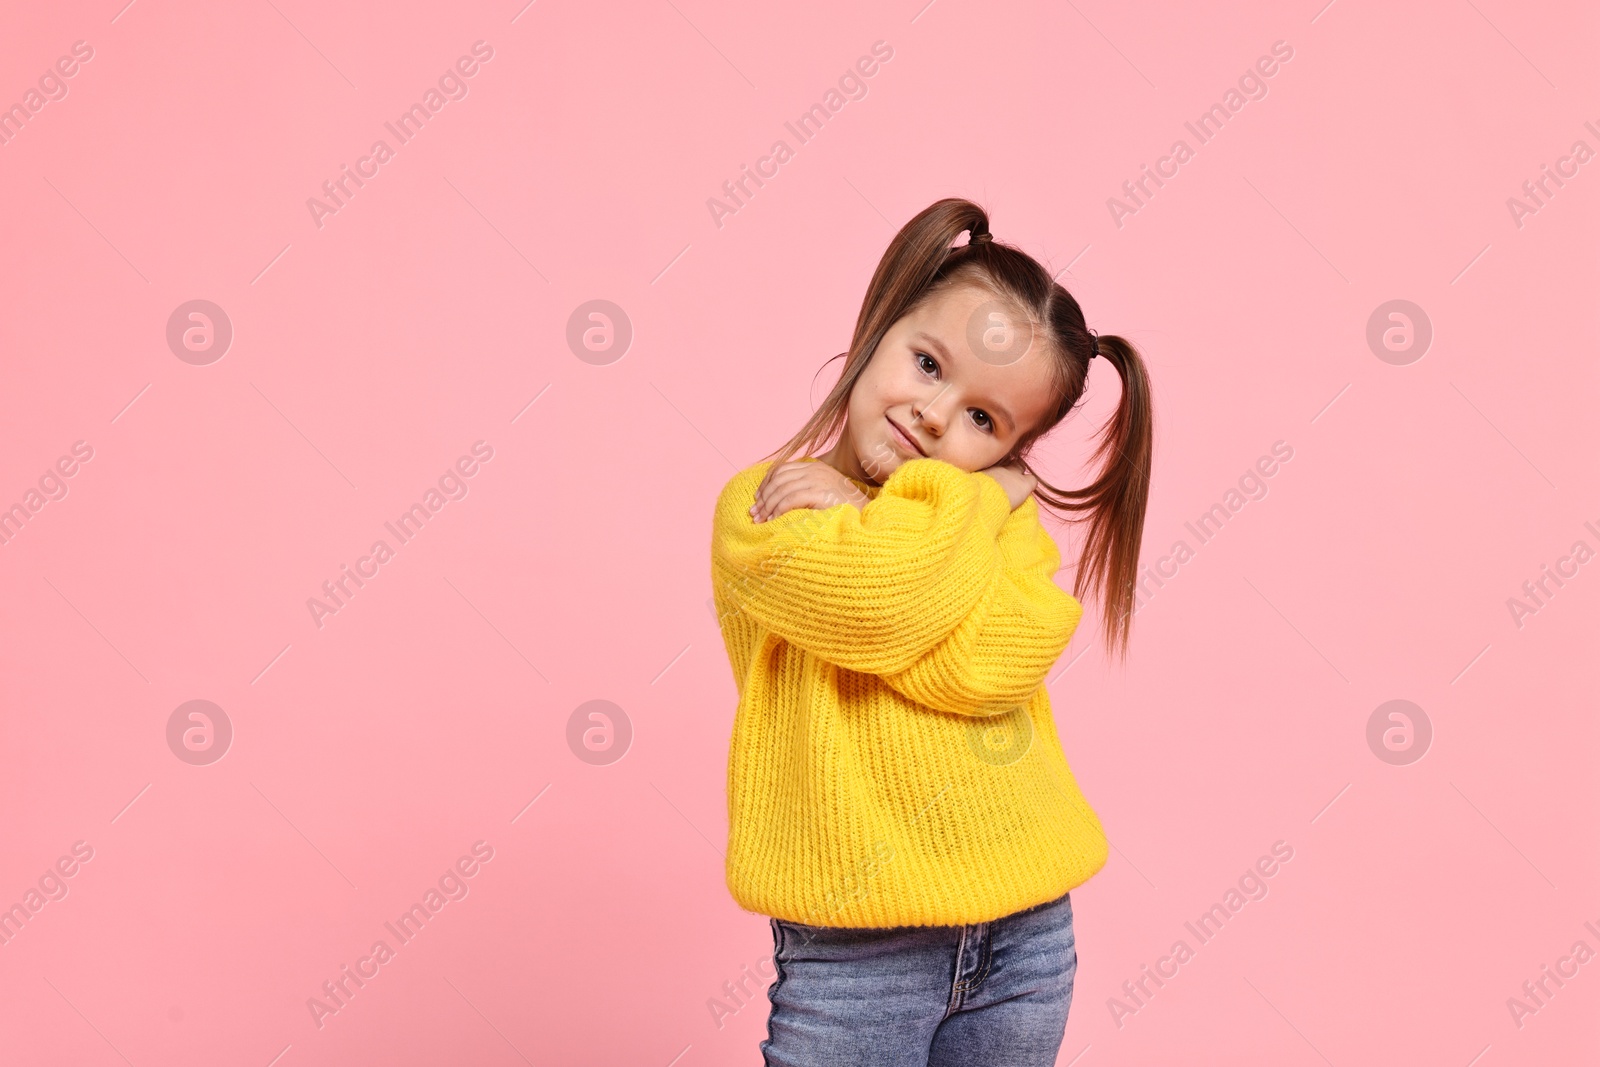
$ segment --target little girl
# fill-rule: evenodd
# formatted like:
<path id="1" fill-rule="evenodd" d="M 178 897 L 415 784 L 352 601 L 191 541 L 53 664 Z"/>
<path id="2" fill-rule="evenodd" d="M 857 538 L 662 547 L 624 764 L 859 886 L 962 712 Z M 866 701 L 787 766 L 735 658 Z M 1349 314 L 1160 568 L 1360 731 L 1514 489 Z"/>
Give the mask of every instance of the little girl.
<path id="1" fill-rule="evenodd" d="M 729 748 L 727 886 L 742 908 L 770 916 L 776 949 L 765 1063 L 787 1065 L 1053 1065 L 1062 1042 L 1077 962 L 1069 893 L 1105 865 L 1108 842 L 1065 761 L 1043 681 L 1077 628 L 1083 606 L 1053 581 L 1062 559 L 1032 495 L 1063 511 L 1091 511 L 1076 584 L 1101 595 L 1107 644 L 1125 655 L 1153 446 L 1149 386 L 1142 358 L 1125 339 L 1088 330 L 1079 304 L 1033 257 L 991 238 L 983 209 L 954 197 L 932 204 L 895 235 L 867 290 L 839 384 L 779 455 L 736 474 L 718 496 L 713 525 L 712 574 L 718 618 L 740 697 Z M 1025 461 L 1030 447 L 1078 404 L 1097 354 L 1121 376 L 1122 400 L 1096 451 L 1104 472 L 1083 490 L 1061 490 L 1037 479 Z"/>

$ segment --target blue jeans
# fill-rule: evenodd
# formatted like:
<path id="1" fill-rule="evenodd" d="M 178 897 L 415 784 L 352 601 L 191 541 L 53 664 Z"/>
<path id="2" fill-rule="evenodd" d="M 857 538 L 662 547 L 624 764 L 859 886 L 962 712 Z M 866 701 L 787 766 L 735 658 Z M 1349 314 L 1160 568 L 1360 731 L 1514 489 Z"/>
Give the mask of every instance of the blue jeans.
<path id="1" fill-rule="evenodd" d="M 768 1067 L 1052 1067 L 1063 1040 L 1077 963 L 1069 895 L 983 924 L 857 929 L 806 925 L 772 918 L 777 976 L 770 989 L 769 1037 L 760 1046 Z"/>

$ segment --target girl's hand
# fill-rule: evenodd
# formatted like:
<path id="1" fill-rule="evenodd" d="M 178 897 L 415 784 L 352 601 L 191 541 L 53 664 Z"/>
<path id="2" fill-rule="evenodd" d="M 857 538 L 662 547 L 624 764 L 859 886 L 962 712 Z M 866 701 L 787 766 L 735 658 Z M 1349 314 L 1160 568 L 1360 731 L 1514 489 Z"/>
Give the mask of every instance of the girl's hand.
<path id="1" fill-rule="evenodd" d="M 999 465 L 987 468 L 979 472 L 990 475 L 998 481 L 1007 494 L 1013 511 L 1022 505 L 1033 492 L 1037 485 L 1037 477 L 1024 471 L 1018 463 L 1012 465 Z"/>
<path id="2" fill-rule="evenodd" d="M 872 499 L 851 482 L 847 477 L 825 462 L 814 460 L 796 460 L 771 467 L 758 488 L 751 514 L 754 522 L 763 522 L 797 508 L 828 508 L 841 503 L 849 503 L 861 509 Z"/>

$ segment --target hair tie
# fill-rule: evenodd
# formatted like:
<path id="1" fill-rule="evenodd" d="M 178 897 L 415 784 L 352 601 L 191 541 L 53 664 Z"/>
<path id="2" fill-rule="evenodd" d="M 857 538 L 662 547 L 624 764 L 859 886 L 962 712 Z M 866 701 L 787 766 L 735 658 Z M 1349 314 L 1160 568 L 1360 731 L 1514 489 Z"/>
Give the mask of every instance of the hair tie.
<path id="1" fill-rule="evenodd" d="M 1095 356 L 1099 355 L 1098 336 L 1097 331 L 1089 330 L 1092 341 L 1092 350 L 1089 359 L 1092 360 Z"/>
<path id="2" fill-rule="evenodd" d="M 969 244 L 975 244 L 992 240 L 992 236 L 985 227 L 981 230 L 977 227 L 969 227 Z"/>

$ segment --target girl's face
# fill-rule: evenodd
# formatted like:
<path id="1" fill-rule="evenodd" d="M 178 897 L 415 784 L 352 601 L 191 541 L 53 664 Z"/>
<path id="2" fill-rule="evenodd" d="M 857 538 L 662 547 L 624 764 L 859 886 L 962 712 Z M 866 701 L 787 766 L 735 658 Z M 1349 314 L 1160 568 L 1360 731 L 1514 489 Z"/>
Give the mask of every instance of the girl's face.
<path id="1" fill-rule="evenodd" d="M 923 456 L 939 459 L 970 472 L 993 466 L 1005 457 L 1016 442 L 1054 407 L 1050 369 L 1041 342 L 1014 309 L 997 301 L 990 292 L 966 283 L 949 286 L 895 323 L 883 337 L 850 395 L 845 426 L 838 442 L 822 459 L 849 477 L 871 484 L 882 484 L 902 462 Z"/>

